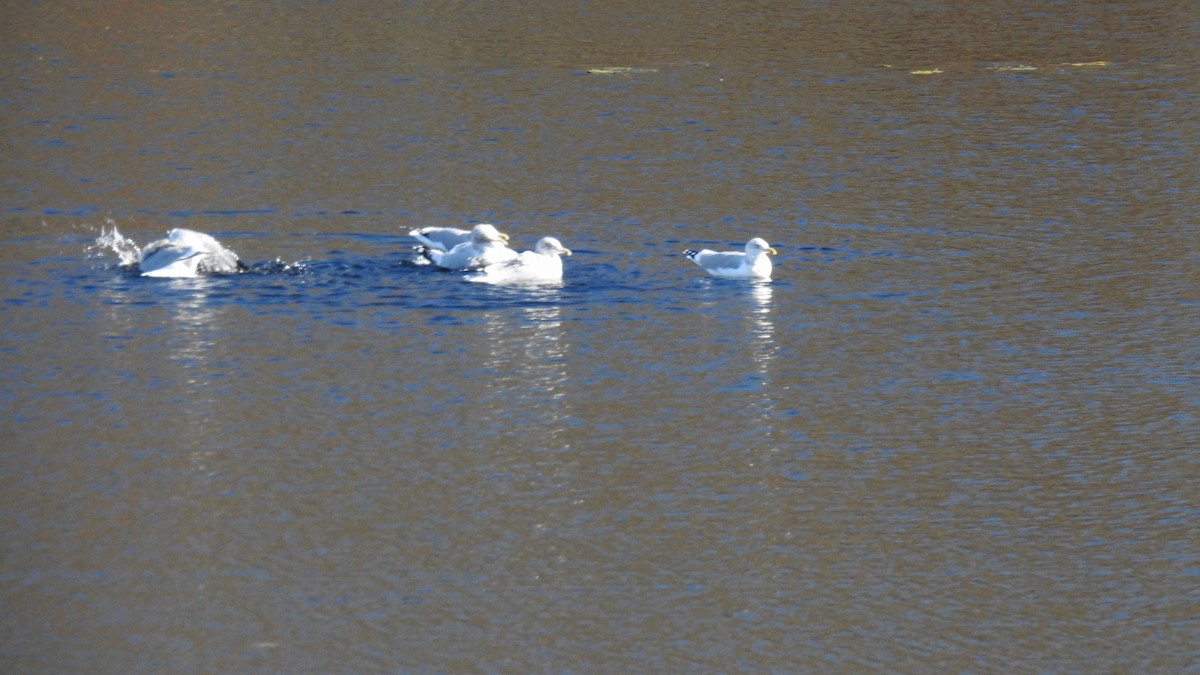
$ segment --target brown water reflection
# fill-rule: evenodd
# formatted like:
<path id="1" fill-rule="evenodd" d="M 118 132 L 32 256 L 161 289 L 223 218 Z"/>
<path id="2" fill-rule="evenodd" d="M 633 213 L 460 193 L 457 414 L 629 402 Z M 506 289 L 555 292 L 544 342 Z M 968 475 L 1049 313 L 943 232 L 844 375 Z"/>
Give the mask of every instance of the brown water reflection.
<path id="1" fill-rule="evenodd" d="M 1194 215 L 1198 211 L 1196 11 L 1184 4 L 1153 2 L 1027 6 L 944 2 L 870 5 L 535 3 L 515 12 L 483 4 L 45 3 L 14 9 L 0 27 L 2 270 L 0 514 L 0 663 L 6 672 L 613 670 L 1187 671 L 1196 667 L 1197 618 L 1197 288 Z M 488 289 L 408 263 L 408 227 L 497 221 L 524 247 L 551 233 L 575 250 L 561 288 Z M 107 216 L 140 242 L 180 225 L 232 238 L 248 261 L 294 260 L 238 277 L 152 284 L 83 253 Z M 677 253 L 687 245 L 727 246 L 760 235 L 781 249 L 774 283 L 742 284 L 704 278 Z"/>

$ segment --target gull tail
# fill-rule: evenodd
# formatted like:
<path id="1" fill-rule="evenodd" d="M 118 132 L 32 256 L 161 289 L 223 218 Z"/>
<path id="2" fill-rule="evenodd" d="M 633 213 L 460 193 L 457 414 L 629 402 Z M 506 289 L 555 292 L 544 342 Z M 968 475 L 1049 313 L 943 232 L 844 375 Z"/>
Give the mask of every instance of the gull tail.
<path id="1" fill-rule="evenodd" d="M 432 263 L 436 263 L 433 257 L 434 249 L 425 245 L 418 245 L 413 247 L 413 251 L 419 256 Z"/>

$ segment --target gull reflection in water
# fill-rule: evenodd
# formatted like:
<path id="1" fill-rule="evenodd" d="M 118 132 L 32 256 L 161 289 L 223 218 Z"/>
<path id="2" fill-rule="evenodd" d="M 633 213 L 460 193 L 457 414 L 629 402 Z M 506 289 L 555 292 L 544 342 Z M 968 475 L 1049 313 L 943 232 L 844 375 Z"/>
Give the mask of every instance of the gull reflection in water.
<path id="1" fill-rule="evenodd" d="M 564 337 L 561 305 L 547 303 L 522 307 L 512 307 L 486 312 L 487 348 L 483 362 L 489 374 L 486 379 L 489 413 L 536 432 L 536 437 L 556 443 L 555 439 L 562 430 L 564 419 L 569 416 L 564 387 L 568 379 L 568 345 Z"/>
<path id="2" fill-rule="evenodd" d="M 128 421 L 135 423 L 147 423 L 155 427 L 146 430 L 146 438 L 160 438 L 173 450 L 189 450 L 188 458 L 193 467 L 204 473 L 213 453 L 209 442 L 216 427 L 214 417 L 219 411 L 219 398 L 213 386 L 220 375 L 217 335 L 220 331 L 225 307 L 212 301 L 213 281 L 207 278 L 158 280 L 149 281 L 138 278 L 118 280 L 102 289 L 99 294 L 107 303 L 109 323 L 104 336 L 114 347 L 109 350 L 113 373 L 135 380 L 148 408 L 161 411 L 148 420 L 143 411 Z"/>
<path id="3" fill-rule="evenodd" d="M 751 359 L 755 363 L 758 374 L 765 380 L 769 380 L 771 366 L 777 355 L 778 348 L 775 341 L 775 326 L 772 317 L 772 301 L 774 290 L 769 282 L 756 282 L 750 288 L 752 304 L 749 315 L 751 333 L 754 337 Z"/>
<path id="4" fill-rule="evenodd" d="M 770 282 L 752 282 L 750 289 L 750 306 L 747 314 L 750 351 L 750 360 L 754 365 L 755 374 L 760 382 L 758 406 L 758 416 L 762 423 L 762 428 L 773 434 L 773 422 L 778 405 L 774 397 L 773 372 L 779 350 L 776 340 L 775 324 L 772 316 L 774 290 Z"/>
<path id="5" fill-rule="evenodd" d="M 102 290 L 100 294 L 109 308 L 110 328 L 106 337 L 138 345 L 136 357 L 140 359 L 156 359 L 160 353 L 175 364 L 160 362 L 153 368 L 147 368 L 155 378 L 165 378 L 163 383 L 173 386 L 181 396 L 199 393 L 203 385 L 203 375 L 208 372 L 216 342 L 213 334 L 219 327 L 224 307 L 211 303 L 209 278 L 159 280 L 149 283 L 138 280 L 123 280 Z"/>
<path id="6" fill-rule="evenodd" d="M 201 377 L 209 372 L 209 367 L 212 361 L 215 342 L 213 335 L 220 321 L 221 310 L 210 302 L 209 293 L 210 289 L 192 284 L 191 292 L 179 298 L 172 306 L 171 332 L 168 338 L 169 357 L 185 368 L 183 382 L 188 389 L 195 393 L 201 391 L 203 384 Z M 191 280 L 173 280 L 171 283 Z"/>
<path id="7" fill-rule="evenodd" d="M 495 375 L 491 381 L 497 394 L 527 395 L 534 400 L 554 400 L 562 397 L 561 387 L 566 381 L 566 347 L 562 338 L 561 308 L 555 304 L 493 311 L 486 313 L 487 330 L 492 348 L 485 358 L 486 365 Z"/>
<path id="8" fill-rule="evenodd" d="M 224 307 L 211 303 L 209 279 L 195 280 L 177 280 L 171 283 L 194 281 L 202 282 L 189 284 L 192 292 L 178 301 L 174 306 L 173 334 L 169 340 L 170 347 L 169 358 L 177 364 L 177 370 L 181 376 L 177 384 L 187 398 L 181 421 L 187 428 L 185 433 L 195 439 L 206 439 L 215 427 L 215 416 L 219 414 L 219 402 L 213 388 L 219 378 L 216 354 L 217 342 L 213 334 L 219 331 Z M 202 474 L 208 474 L 215 454 L 205 441 L 191 448 L 190 459 L 194 468 Z"/>

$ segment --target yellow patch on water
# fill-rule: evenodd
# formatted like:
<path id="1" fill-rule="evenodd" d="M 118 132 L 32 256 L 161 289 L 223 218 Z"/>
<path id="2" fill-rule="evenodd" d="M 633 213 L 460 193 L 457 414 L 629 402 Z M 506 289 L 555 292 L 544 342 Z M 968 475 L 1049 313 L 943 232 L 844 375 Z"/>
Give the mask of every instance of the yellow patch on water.
<path id="1" fill-rule="evenodd" d="M 607 67 L 589 68 L 586 72 L 590 74 L 604 74 L 602 75 L 618 74 L 651 73 L 658 72 L 657 69 L 645 67 L 617 67 Z"/>

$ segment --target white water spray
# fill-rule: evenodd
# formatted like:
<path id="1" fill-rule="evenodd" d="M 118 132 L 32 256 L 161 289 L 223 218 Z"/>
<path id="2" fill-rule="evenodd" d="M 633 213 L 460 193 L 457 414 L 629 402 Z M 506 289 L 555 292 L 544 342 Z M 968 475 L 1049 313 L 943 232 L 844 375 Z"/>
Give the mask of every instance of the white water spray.
<path id="1" fill-rule="evenodd" d="M 126 267 L 135 265 L 139 262 L 141 255 L 141 249 L 133 240 L 126 237 L 120 233 L 115 222 L 109 218 L 101 228 L 101 232 L 95 241 L 94 246 L 102 251 L 110 251 L 118 256 L 121 266 Z"/>

